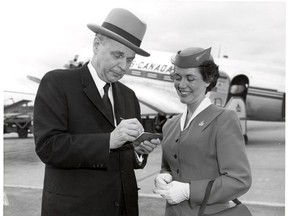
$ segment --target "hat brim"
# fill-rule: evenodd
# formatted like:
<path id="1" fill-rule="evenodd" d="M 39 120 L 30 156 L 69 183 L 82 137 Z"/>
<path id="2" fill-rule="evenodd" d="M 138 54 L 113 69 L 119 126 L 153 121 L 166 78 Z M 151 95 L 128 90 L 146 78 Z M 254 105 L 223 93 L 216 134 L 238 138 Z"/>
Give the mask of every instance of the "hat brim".
<path id="1" fill-rule="evenodd" d="M 146 56 L 146 57 L 150 56 L 150 54 L 132 43 L 124 38 L 113 32 L 101 26 L 94 24 L 87 24 L 87 27 L 92 31 L 95 33 L 99 33 L 104 35 L 117 41 L 122 44 L 123 44 L 128 47 L 134 51 L 138 54 L 142 56 Z"/>

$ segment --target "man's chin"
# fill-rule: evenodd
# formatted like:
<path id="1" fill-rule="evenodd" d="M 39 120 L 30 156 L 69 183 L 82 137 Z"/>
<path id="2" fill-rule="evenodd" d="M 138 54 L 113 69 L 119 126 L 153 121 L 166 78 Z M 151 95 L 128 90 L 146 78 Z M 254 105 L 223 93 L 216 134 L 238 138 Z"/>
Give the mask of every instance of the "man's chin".
<path id="1" fill-rule="evenodd" d="M 114 83 L 120 80 L 122 77 L 112 77 L 108 80 L 110 83 Z"/>
<path id="2" fill-rule="evenodd" d="M 111 83 L 112 82 L 116 82 L 120 80 L 124 75 L 115 75 L 111 77 L 110 78 Z"/>

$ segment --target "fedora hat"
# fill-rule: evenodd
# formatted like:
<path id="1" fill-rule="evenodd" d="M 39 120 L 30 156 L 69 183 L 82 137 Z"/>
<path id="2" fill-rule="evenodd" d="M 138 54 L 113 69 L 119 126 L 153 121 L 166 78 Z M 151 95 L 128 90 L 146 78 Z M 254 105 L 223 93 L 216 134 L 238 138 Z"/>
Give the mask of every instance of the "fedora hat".
<path id="1" fill-rule="evenodd" d="M 141 43 L 146 31 L 146 24 L 133 14 L 129 11 L 121 8 L 115 8 L 110 12 L 101 26 L 94 24 L 88 24 L 87 27 L 94 32 L 102 34 L 117 41 L 122 44 L 123 44 L 133 50 L 138 54 L 144 56 L 150 56 L 150 54 L 140 48 Z"/>
<path id="2" fill-rule="evenodd" d="M 176 55 L 177 56 L 172 57 L 171 62 L 175 65 L 182 68 L 195 68 L 201 65 L 204 61 L 208 61 L 209 60 L 213 61 L 213 58 L 211 54 L 211 47 L 207 49 L 205 49 L 197 47 L 192 47 L 185 49 L 182 51 L 178 51 Z"/>

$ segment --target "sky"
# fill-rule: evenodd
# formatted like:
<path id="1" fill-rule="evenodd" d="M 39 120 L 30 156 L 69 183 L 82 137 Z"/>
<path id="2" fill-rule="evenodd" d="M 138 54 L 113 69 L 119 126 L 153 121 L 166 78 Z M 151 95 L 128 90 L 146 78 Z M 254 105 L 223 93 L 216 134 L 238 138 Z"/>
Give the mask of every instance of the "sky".
<path id="1" fill-rule="evenodd" d="M 149 0 L 117 1 L 107 0 L 103 1 L 89 0 L 24 0 L 6 0 L 1 8 L 1 26 L 2 30 L 1 41 L 1 60 L 5 59 L 6 65 L 4 72 L 8 76 L 14 76 L 14 74 L 43 74 L 49 70 L 61 67 L 83 49 L 90 50 L 92 56 L 92 42 L 94 34 L 86 27 L 88 23 L 102 24 L 110 10 L 116 7 L 120 7 L 128 9 L 147 23 L 147 31 L 141 46 L 145 50 L 156 50 L 174 52 L 192 46 L 207 48 L 212 47 L 212 56 L 219 57 L 226 55 L 230 58 L 251 61 L 285 67 L 285 32 L 285 13 L 286 7 L 284 1 L 216 1 L 160 0 Z"/>

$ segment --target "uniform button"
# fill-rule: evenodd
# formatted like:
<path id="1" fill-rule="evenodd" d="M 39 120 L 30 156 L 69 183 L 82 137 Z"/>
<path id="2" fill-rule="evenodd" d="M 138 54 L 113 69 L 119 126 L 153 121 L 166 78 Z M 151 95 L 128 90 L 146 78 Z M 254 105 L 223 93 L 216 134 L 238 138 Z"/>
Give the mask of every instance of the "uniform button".
<path id="1" fill-rule="evenodd" d="M 174 154 L 174 158 L 177 159 L 177 154 Z"/>
<path id="2" fill-rule="evenodd" d="M 91 166 L 94 168 L 96 168 L 96 165 L 94 164 Z"/>
<path id="3" fill-rule="evenodd" d="M 116 200 L 114 203 L 115 206 L 119 207 L 119 204 Z"/>
<path id="4" fill-rule="evenodd" d="M 176 172 L 177 172 L 178 175 L 179 173 L 179 169 L 178 168 Z"/>

